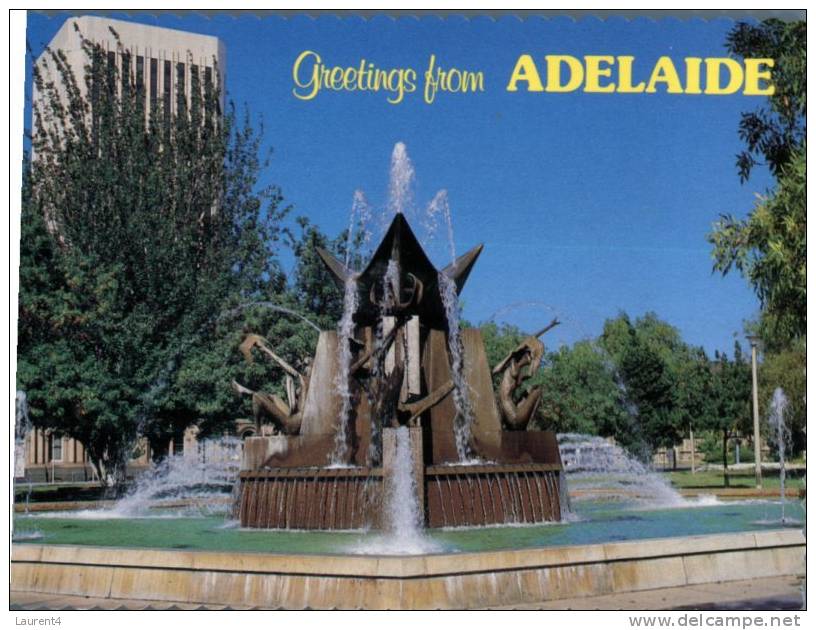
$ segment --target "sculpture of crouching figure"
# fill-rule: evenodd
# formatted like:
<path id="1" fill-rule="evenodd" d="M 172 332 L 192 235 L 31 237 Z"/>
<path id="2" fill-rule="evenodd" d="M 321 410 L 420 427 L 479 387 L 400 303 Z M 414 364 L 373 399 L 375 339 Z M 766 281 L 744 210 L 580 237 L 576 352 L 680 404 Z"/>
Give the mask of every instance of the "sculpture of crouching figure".
<path id="1" fill-rule="evenodd" d="M 256 347 L 262 351 L 286 372 L 285 385 L 287 401 L 274 394 L 252 390 L 234 381 L 231 386 L 237 394 L 251 396 L 253 418 L 255 422 L 257 434 L 261 436 L 262 426 L 265 420 L 271 421 L 273 432 L 288 435 L 297 435 L 300 431 L 303 415 L 303 409 L 308 389 L 311 368 L 309 358 L 305 360 L 303 374 L 300 373 L 271 349 L 267 340 L 258 334 L 249 334 L 238 348 L 248 363 L 253 363 L 252 349 Z"/>
<path id="2" fill-rule="evenodd" d="M 498 391 L 499 407 L 506 426 L 510 430 L 525 430 L 537 408 L 541 397 L 541 387 L 536 385 L 517 399 L 517 394 L 524 382 L 533 376 L 538 370 L 544 355 L 544 344 L 537 338 L 560 323 L 555 318 L 550 324 L 539 332 L 526 338 L 493 369 L 493 375 L 502 373 Z"/>

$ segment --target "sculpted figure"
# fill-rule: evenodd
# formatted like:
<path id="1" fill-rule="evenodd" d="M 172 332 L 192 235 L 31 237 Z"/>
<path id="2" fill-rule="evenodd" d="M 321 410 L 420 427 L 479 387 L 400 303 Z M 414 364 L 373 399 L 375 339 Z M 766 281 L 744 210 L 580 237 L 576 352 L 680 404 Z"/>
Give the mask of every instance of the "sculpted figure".
<path id="1" fill-rule="evenodd" d="M 376 350 L 372 348 L 360 354 L 351 367 L 350 372 L 361 382 L 367 382 L 367 390 L 372 406 L 372 416 L 380 418 L 391 418 L 390 423 L 394 428 L 402 424 L 418 426 L 419 418 L 424 412 L 437 404 L 454 389 L 454 385 L 451 379 L 425 396 L 403 401 L 399 400 L 399 396 L 405 369 L 404 362 L 397 364 L 389 376 L 382 375 L 383 370 L 382 361 L 384 356 L 395 342 L 400 332 L 408 320 L 402 316 L 397 316 L 393 327 Z M 373 375 L 365 366 L 370 359 L 376 362 L 379 368 L 375 371 L 379 376 Z M 422 291 L 422 283 L 416 280 L 411 291 Z"/>
<path id="2" fill-rule="evenodd" d="M 252 349 L 256 347 L 265 353 L 286 372 L 285 385 L 287 401 L 282 400 L 278 395 L 254 391 L 234 381 L 231 385 L 238 395 L 251 395 L 253 416 L 259 436 L 261 432 L 261 426 L 264 419 L 270 419 L 276 431 L 287 435 L 295 435 L 299 433 L 302 420 L 302 413 L 309 384 L 310 368 L 308 357 L 305 363 L 303 375 L 275 353 L 269 346 L 268 341 L 259 335 L 249 334 L 238 348 L 248 362 L 253 363 Z"/>
<path id="3" fill-rule="evenodd" d="M 554 319 L 549 325 L 536 334 L 526 338 L 493 369 L 493 374 L 502 373 L 498 394 L 500 411 L 508 429 L 513 430 L 525 430 L 540 401 L 541 393 L 541 388 L 537 386 L 522 394 L 516 402 L 517 392 L 525 381 L 532 377 L 538 369 L 544 354 L 544 344 L 537 338 L 560 323 Z"/>

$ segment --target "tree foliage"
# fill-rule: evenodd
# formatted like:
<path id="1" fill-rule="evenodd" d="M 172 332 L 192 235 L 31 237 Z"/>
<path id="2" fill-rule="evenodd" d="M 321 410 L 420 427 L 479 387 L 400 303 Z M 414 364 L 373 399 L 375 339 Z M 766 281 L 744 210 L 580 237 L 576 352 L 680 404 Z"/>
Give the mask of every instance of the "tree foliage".
<path id="1" fill-rule="evenodd" d="M 769 97 L 767 105 L 759 107 L 755 111 L 743 113 L 739 126 L 739 136 L 747 145 L 737 158 L 737 165 L 741 181 L 747 181 L 754 166 L 764 162 L 775 176 L 781 175 L 783 169 L 792 159 L 793 150 L 804 145 L 806 133 L 805 117 L 806 111 L 806 22 L 786 22 L 776 19 L 769 19 L 757 24 L 741 22 L 736 24 L 726 37 L 726 45 L 728 52 L 740 58 L 767 58 L 775 60 L 772 74 L 775 93 Z"/>
<path id="2" fill-rule="evenodd" d="M 190 100 L 180 93 L 172 113 L 160 99 L 147 111 L 144 88 L 129 69 L 122 71 L 118 61 L 130 54 L 124 50 L 112 56 L 83 38 L 86 63 L 81 84 L 61 50 L 45 52 L 50 64 L 33 68 L 38 98 L 33 106 L 32 160 L 27 174 L 24 198 L 19 317 L 18 386 L 27 392 L 35 421 L 83 441 L 102 476 L 118 482 L 137 433 L 159 440 L 200 417 L 221 424 L 230 380 L 194 378 L 209 365 L 218 373 L 219 357 L 211 355 L 222 310 L 281 287 L 281 274 L 275 254 L 285 209 L 277 187 L 258 187 L 258 176 L 265 163 L 259 156 L 260 139 L 248 117 L 239 118 L 232 109 L 221 114 L 217 75 L 193 74 Z"/>
<path id="3" fill-rule="evenodd" d="M 592 341 L 580 341 L 571 346 L 564 346 L 549 354 L 539 380 L 542 387 L 542 402 L 537 418 L 537 426 L 563 432 L 573 432 L 616 437 L 620 442 L 628 445 L 636 441 L 631 424 L 632 419 L 626 408 L 623 391 L 616 379 L 616 368 L 610 361 L 607 354 Z"/>
<path id="4" fill-rule="evenodd" d="M 721 435 L 722 456 L 723 468 L 727 469 L 728 461 L 727 454 L 729 441 L 735 434 L 752 435 L 751 386 L 751 368 L 749 362 L 745 360 L 739 343 L 735 342 L 732 361 L 725 353 L 717 353 L 711 369 L 711 395 L 705 428 Z M 727 484 L 728 480 L 727 473 L 725 479 Z"/>
<path id="5" fill-rule="evenodd" d="M 691 346 L 684 342 L 678 330 L 660 319 L 653 313 L 648 313 L 632 322 L 625 313 L 606 321 L 600 343 L 610 355 L 616 367 L 619 379 L 632 410 L 637 416 L 637 430 L 650 448 L 673 445 L 691 428 L 698 428 L 705 419 L 706 409 L 708 359 L 702 349 Z"/>
<path id="6" fill-rule="evenodd" d="M 780 386 L 787 396 L 788 404 L 786 415 L 786 422 L 791 430 L 792 442 L 790 446 L 791 452 L 795 454 L 800 453 L 806 448 L 806 399 L 807 393 L 806 370 L 807 359 L 804 339 L 799 339 L 784 349 L 772 352 L 765 352 L 762 363 L 758 371 L 759 389 L 760 417 L 765 419 L 769 417 L 771 400 L 775 389 Z M 767 427 L 767 423 L 763 423 L 763 427 Z"/>
<path id="7" fill-rule="evenodd" d="M 806 30 L 803 22 L 784 23 L 778 20 L 768 20 L 756 25 L 738 23 L 728 35 L 727 46 L 731 53 L 740 57 L 765 57 L 774 59 L 773 80 L 775 92 L 763 107 L 743 114 L 739 127 L 740 138 L 745 142 L 745 147 L 736 160 L 741 181 L 746 181 L 757 164 L 764 163 L 776 179 L 775 189 L 760 197 L 747 218 L 741 219 L 730 214 L 722 215 L 707 238 L 713 247 L 714 269 L 726 275 L 735 267 L 753 286 L 762 306 L 761 332 L 767 342 L 780 347 L 806 333 Z"/>
<path id="8" fill-rule="evenodd" d="M 480 326 L 481 332 L 485 347 L 486 354 L 489 366 L 492 368 L 502 360 L 519 345 L 526 335 L 522 330 L 515 326 L 507 324 L 500 324 L 490 321 Z M 462 322 L 465 327 L 471 326 L 466 322 Z"/>

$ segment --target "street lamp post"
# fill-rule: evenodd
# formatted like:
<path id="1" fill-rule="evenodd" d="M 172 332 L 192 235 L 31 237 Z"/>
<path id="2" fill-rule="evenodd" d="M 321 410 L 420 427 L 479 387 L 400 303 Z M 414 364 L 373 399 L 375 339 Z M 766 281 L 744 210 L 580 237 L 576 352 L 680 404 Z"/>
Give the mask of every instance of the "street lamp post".
<path id="1" fill-rule="evenodd" d="M 752 335 L 747 337 L 751 345 L 752 381 L 753 417 L 755 475 L 756 487 L 761 488 L 762 484 L 761 461 L 760 435 L 758 393 L 757 366 L 757 346 L 759 339 L 756 335 Z"/>

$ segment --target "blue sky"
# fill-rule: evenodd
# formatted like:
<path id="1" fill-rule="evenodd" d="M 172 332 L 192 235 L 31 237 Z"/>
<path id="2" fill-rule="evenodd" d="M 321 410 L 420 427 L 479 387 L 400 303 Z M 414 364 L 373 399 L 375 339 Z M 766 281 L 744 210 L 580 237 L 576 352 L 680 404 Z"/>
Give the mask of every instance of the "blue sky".
<path id="1" fill-rule="evenodd" d="M 658 56 L 669 55 L 680 65 L 684 57 L 725 56 L 724 41 L 732 22 L 725 19 L 710 21 L 595 19 L 446 19 L 269 18 L 189 15 L 111 15 L 119 18 L 219 36 L 227 49 L 226 73 L 229 97 L 264 121 L 266 145 L 274 147 L 273 160 L 263 179 L 281 186 L 287 202 L 333 237 L 346 227 L 354 191 L 361 188 L 377 208 L 386 204 L 390 154 L 396 141 L 405 142 L 416 171 L 416 204 L 422 208 L 440 188 L 449 191 L 457 252 L 483 241 L 484 251 L 462 295 L 467 318 L 478 323 L 493 316 L 531 331 L 547 323 L 556 311 L 564 323 L 546 336 L 550 347 L 600 333 L 604 320 L 624 310 L 634 317 L 651 310 L 680 329 L 688 343 L 730 351 L 744 320 L 754 316 L 759 305 L 746 281 L 737 275 L 712 274 L 710 252 L 705 236 L 721 212 L 743 216 L 773 181 L 759 169 L 747 184 L 740 184 L 734 163 L 741 146 L 737 133 L 740 113 L 761 106 L 763 97 L 712 96 L 507 93 L 505 88 L 518 55 L 529 52 L 538 61 L 548 54 L 636 56 L 635 77 L 643 79 Z M 292 96 L 292 63 L 306 49 L 317 51 L 328 65 L 357 65 L 362 57 L 382 68 L 411 67 L 423 72 L 432 53 L 441 66 L 484 71 L 485 91 L 479 94 L 439 94 L 431 106 L 416 93 L 397 106 L 389 104 L 384 93 L 323 92 L 310 102 Z M 29 13 L 27 38 L 36 56 L 59 28 L 66 16 Z"/>

